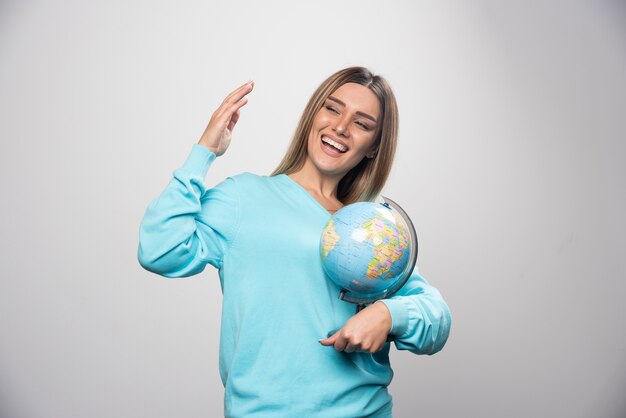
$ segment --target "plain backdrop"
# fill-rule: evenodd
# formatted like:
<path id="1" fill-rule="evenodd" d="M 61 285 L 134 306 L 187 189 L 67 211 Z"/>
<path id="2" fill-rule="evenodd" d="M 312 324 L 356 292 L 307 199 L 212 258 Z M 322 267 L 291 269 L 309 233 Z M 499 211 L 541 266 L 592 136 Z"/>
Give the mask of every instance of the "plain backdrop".
<path id="1" fill-rule="evenodd" d="M 215 162 L 206 179 L 207 188 L 240 171 L 269 175 L 283 156 L 304 106 L 316 86 L 330 74 L 349 65 L 364 65 L 387 78 L 396 92 L 400 113 L 399 148 L 392 175 L 383 193 L 400 203 L 414 219 L 420 241 L 419 271 L 444 294 L 454 317 L 448 345 L 433 357 L 392 350 L 394 412 L 396 417 L 626 417 L 626 365 L 626 221 L 626 4 L 622 1 L 477 2 L 349 1 L 184 2 L 164 1 L 0 1 L 0 416 L 4 418 L 170 418 L 214 417 L 223 414 L 223 390 L 218 373 L 218 342 L 221 296 L 217 272 L 210 266 L 198 276 L 172 281 L 142 270 L 136 259 L 139 223 L 149 202 L 160 194 L 202 133 L 214 109 L 231 90 L 252 78 L 256 83 L 227 153 Z"/>

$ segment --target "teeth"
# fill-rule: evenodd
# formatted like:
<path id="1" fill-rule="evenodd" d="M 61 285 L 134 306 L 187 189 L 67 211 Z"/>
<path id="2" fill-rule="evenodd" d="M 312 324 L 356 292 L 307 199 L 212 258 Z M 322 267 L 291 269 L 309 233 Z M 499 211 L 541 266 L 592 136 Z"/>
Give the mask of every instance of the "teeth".
<path id="1" fill-rule="evenodd" d="M 343 152 L 347 151 L 347 147 L 339 143 L 334 141 L 331 139 L 324 136 L 322 137 L 322 141 L 331 145 L 336 148 L 341 152 Z"/>

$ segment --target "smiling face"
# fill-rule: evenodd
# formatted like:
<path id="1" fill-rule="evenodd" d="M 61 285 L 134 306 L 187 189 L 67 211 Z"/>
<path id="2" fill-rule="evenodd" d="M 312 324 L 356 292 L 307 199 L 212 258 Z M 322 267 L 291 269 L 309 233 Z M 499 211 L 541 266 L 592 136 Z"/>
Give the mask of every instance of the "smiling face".
<path id="1" fill-rule="evenodd" d="M 374 150 L 374 146 L 381 111 L 379 101 L 375 94 L 368 87 L 355 83 L 345 83 L 331 93 L 314 117 L 309 135 L 307 147 L 308 152 L 307 161 L 323 174 L 342 177 L 365 157 L 371 155 Z"/>

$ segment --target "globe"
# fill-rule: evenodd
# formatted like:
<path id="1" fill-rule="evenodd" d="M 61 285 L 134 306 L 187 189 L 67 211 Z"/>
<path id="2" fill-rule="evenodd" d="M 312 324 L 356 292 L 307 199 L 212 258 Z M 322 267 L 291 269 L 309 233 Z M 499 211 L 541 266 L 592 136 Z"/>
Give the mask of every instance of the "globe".
<path id="1" fill-rule="evenodd" d="M 340 288 L 339 298 L 360 305 L 390 296 L 402 287 L 409 277 L 415 265 L 417 256 L 417 240 L 413 224 L 404 210 L 389 198 L 383 197 L 385 203 L 359 202 L 347 205 L 335 213 L 324 227 L 320 240 L 320 253 L 323 269 L 328 278 Z"/>

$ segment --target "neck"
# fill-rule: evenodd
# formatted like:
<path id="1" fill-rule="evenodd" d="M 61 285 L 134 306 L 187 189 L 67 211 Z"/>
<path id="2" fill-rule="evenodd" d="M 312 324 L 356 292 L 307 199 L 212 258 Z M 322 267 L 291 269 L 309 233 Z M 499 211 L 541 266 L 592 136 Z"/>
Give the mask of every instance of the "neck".
<path id="1" fill-rule="evenodd" d="M 291 179 L 299 184 L 332 215 L 339 209 L 343 207 L 343 203 L 337 198 L 337 189 L 341 176 L 333 176 L 322 173 L 310 164 L 305 164 L 302 169 L 288 175 Z"/>
<path id="2" fill-rule="evenodd" d="M 301 169 L 288 175 L 290 177 L 311 193 L 328 200 L 338 200 L 337 195 L 338 183 L 344 175 L 331 175 L 322 173 L 318 170 L 307 160 Z"/>

